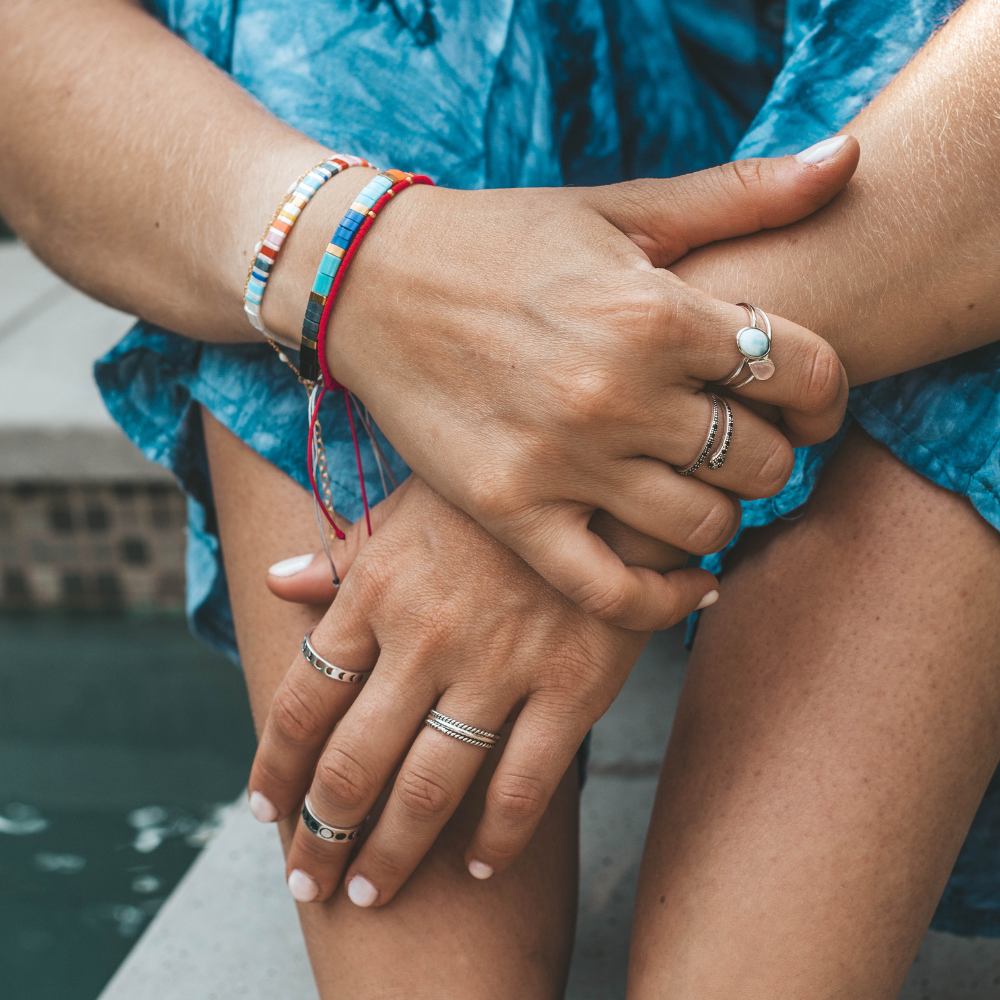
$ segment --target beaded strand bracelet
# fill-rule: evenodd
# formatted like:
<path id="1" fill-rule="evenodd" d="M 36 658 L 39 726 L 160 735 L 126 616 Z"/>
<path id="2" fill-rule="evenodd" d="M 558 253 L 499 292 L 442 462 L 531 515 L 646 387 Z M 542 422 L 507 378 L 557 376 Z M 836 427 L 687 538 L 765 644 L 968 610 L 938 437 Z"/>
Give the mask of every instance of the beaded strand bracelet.
<path id="1" fill-rule="evenodd" d="M 371 166 L 367 161 L 359 157 L 341 154 L 332 154 L 326 159 L 301 175 L 289 188 L 271 219 L 264 235 L 256 246 L 244 289 L 244 309 L 252 325 L 273 344 L 281 338 L 267 328 L 261 317 L 262 300 L 271 271 L 284 242 L 304 208 L 327 180 L 352 166 Z"/>

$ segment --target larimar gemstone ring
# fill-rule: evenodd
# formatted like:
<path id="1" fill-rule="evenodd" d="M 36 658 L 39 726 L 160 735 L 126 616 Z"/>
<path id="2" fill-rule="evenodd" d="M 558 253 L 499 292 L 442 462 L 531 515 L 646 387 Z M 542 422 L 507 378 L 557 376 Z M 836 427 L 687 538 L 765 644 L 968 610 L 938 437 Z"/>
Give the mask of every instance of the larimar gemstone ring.
<path id="1" fill-rule="evenodd" d="M 764 311 L 747 303 L 738 303 L 747 313 L 751 324 L 738 330 L 736 334 L 736 345 L 741 355 L 740 363 L 728 376 L 717 384 L 721 386 L 738 389 L 755 380 L 763 381 L 771 378 L 775 371 L 775 366 L 769 355 L 772 339 L 771 322 Z M 741 381 L 737 381 L 748 368 L 750 374 Z"/>

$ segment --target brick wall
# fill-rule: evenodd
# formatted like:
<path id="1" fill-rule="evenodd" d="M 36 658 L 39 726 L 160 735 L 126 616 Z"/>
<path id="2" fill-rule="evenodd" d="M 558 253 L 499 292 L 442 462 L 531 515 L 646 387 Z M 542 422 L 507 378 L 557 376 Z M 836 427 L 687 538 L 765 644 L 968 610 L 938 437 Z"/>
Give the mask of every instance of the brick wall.
<path id="1" fill-rule="evenodd" d="M 175 486 L 159 483 L 55 484 L 26 482 L 0 486 L 0 609 L 55 608 L 90 610 L 182 610 L 184 595 L 185 500 Z"/>

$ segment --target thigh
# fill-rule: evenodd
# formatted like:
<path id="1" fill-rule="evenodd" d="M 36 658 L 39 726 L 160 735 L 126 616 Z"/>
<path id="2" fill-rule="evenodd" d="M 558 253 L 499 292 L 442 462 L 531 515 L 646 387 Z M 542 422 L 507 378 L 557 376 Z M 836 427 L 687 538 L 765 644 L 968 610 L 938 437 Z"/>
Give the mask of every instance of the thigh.
<path id="1" fill-rule="evenodd" d="M 857 429 L 826 470 L 802 518 L 748 534 L 723 582 L 721 599 L 702 620 L 663 769 L 643 865 L 630 964 L 630 999 L 692 997 L 866 998 L 892 1000 L 903 982 L 1000 754 L 1000 586 L 1000 538 L 965 500 L 916 475 Z"/>
<path id="2" fill-rule="evenodd" d="M 351 904 L 342 890 L 325 904 L 299 905 L 300 918 L 322 1000 L 367 998 L 412 1000 L 464 993 L 485 999 L 553 1000 L 562 996 L 572 943 L 576 907 L 578 806 L 575 769 L 570 770 L 529 848 L 511 869 L 483 883 L 470 877 L 462 855 L 481 813 L 488 771 L 484 772 L 404 890 L 385 908 L 363 910 Z M 272 695 L 291 661 L 305 631 L 318 621 L 324 609 L 285 604 L 272 596 L 263 584 L 267 567 L 282 558 L 316 550 L 318 541 L 310 496 L 205 413 L 205 432 L 224 559 L 239 648 L 258 732 L 263 724 Z"/>

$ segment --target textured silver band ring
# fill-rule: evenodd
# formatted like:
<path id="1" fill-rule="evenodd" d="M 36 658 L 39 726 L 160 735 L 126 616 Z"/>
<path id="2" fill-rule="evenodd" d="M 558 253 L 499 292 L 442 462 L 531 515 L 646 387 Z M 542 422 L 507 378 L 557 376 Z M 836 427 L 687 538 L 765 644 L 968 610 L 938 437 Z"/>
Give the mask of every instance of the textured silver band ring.
<path id="1" fill-rule="evenodd" d="M 721 397 L 721 402 L 725 410 L 726 426 L 722 442 L 715 454 L 709 457 L 707 461 L 708 468 L 715 471 L 723 467 L 730 444 L 733 430 L 733 413 L 730 405 L 726 397 Z"/>
<path id="2" fill-rule="evenodd" d="M 740 328 L 736 334 L 736 345 L 742 358 L 737 366 L 728 376 L 716 384 L 738 389 L 755 380 L 763 381 L 772 377 L 775 371 L 775 364 L 769 357 L 772 340 L 772 332 L 770 320 L 764 311 L 748 303 L 740 302 L 739 306 L 746 310 L 751 325 Z M 749 368 L 750 375 L 736 384 L 745 368 Z"/>
<path id="3" fill-rule="evenodd" d="M 331 842 L 349 842 L 357 839 L 366 821 L 363 821 L 355 826 L 345 828 L 331 826 L 323 822 L 315 815 L 307 796 L 304 802 L 301 815 L 305 826 L 312 833 L 319 838 Z"/>
<path id="4" fill-rule="evenodd" d="M 425 718 L 426 725 L 442 733 L 460 741 L 484 749 L 492 749 L 500 739 L 499 735 L 458 721 L 442 714 L 436 710 L 431 710 Z"/>
<path id="5" fill-rule="evenodd" d="M 310 638 L 314 629 L 310 629 L 303 638 L 301 650 L 304 657 L 309 663 L 326 676 L 339 681 L 354 684 L 364 684 L 371 674 L 372 670 L 362 671 L 349 671 L 330 663 L 320 656 L 310 642 Z"/>
<path id="6" fill-rule="evenodd" d="M 717 434 L 719 423 L 719 400 L 713 393 L 706 393 L 713 406 L 713 411 L 709 431 L 704 446 L 695 461 L 684 469 L 675 469 L 682 476 L 692 475 L 704 462 L 712 449 Z M 729 426 L 731 430 L 731 417 Z"/>

